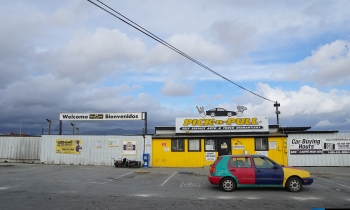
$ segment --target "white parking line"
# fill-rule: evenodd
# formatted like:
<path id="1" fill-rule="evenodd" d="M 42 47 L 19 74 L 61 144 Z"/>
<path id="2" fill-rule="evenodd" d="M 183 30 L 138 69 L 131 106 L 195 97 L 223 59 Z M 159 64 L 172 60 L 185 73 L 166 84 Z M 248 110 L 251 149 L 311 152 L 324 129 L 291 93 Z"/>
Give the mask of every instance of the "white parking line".
<path id="1" fill-rule="evenodd" d="M 111 179 L 108 181 L 101 183 L 102 184 L 108 183 L 109 182 L 120 178 L 133 173 L 135 172 L 133 170 L 132 172 L 119 176 L 115 178 Z"/>
<path id="2" fill-rule="evenodd" d="M 166 179 L 160 186 L 163 186 L 168 180 L 174 176 L 177 172 L 174 172 L 171 176 Z"/>
<path id="3" fill-rule="evenodd" d="M 320 179 L 328 182 L 342 186 L 350 189 L 350 186 L 345 185 L 334 182 L 329 180 L 314 176 L 312 176 L 318 179 Z"/>
<path id="4" fill-rule="evenodd" d="M 319 200 L 322 198 L 316 197 L 310 197 L 305 196 L 301 197 L 289 197 L 300 201 L 311 200 Z"/>

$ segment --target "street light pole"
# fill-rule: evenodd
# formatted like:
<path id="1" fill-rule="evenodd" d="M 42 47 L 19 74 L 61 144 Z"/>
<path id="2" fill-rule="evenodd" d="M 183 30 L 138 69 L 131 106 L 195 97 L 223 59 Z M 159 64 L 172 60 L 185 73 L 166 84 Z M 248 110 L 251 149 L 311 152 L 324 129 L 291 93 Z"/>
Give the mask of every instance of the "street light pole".
<path id="1" fill-rule="evenodd" d="M 49 124 L 48 133 L 48 135 L 50 135 L 51 125 L 51 120 L 47 119 L 46 119 Z"/>
<path id="2" fill-rule="evenodd" d="M 276 111 L 275 111 L 277 118 L 277 125 L 279 125 L 279 118 L 280 110 L 279 112 L 278 107 L 280 107 L 280 104 L 276 101 L 274 105 L 275 108 L 276 106 Z"/>
<path id="3" fill-rule="evenodd" d="M 78 136 L 80 133 L 80 128 L 76 127 L 76 128 L 78 131 Z"/>
<path id="4" fill-rule="evenodd" d="M 21 120 L 20 132 L 19 136 L 21 136 L 21 129 L 23 120 L 22 122 Z"/>
<path id="5" fill-rule="evenodd" d="M 72 127 L 72 135 L 74 135 L 74 130 L 75 124 L 71 123 Z"/>

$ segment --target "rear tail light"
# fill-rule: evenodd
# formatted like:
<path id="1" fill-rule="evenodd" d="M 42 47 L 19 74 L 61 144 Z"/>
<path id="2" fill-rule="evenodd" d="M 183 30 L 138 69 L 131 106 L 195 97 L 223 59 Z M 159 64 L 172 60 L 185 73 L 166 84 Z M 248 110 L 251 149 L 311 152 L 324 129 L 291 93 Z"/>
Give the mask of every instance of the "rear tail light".
<path id="1" fill-rule="evenodd" d="M 214 174 L 216 170 L 215 166 L 211 165 L 213 166 L 210 166 L 210 173 L 213 174 Z"/>

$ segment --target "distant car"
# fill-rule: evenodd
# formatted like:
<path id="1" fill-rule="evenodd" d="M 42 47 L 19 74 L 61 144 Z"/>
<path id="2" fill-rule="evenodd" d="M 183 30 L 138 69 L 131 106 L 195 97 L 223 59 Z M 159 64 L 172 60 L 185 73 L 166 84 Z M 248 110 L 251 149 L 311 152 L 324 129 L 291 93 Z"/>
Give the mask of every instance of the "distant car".
<path id="1" fill-rule="evenodd" d="M 234 111 L 229 111 L 222 108 L 214 108 L 212 109 L 211 109 L 207 111 L 206 110 L 206 115 L 209 116 L 213 117 L 216 116 L 229 116 L 227 117 L 235 116 L 237 113 Z"/>
<path id="2" fill-rule="evenodd" d="M 280 165 L 264 155 L 225 155 L 223 156 L 219 156 L 216 160 L 210 167 L 210 173 L 208 177 L 209 182 L 214 185 L 219 185 L 222 190 L 226 192 L 234 191 L 238 187 L 280 187 L 285 188 L 289 191 L 294 192 L 299 192 L 302 188 L 303 185 L 310 185 L 313 183 L 313 179 L 308 171 L 296 168 Z"/>

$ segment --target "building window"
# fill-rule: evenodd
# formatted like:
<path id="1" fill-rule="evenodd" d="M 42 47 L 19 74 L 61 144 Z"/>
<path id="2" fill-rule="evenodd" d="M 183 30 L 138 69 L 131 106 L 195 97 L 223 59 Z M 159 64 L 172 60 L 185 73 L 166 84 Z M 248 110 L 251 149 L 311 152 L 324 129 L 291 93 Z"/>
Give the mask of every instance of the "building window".
<path id="1" fill-rule="evenodd" d="M 266 138 L 255 138 L 255 151 L 268 151 L 268 139 Z"/>
<path id="2" fill-rule="evenodd" d="M 188 151 L 200 151 L 201 147 L 200 146 L 200 139 L 189 139 L 188 142 Z"/>
<path id="3" fill-rule="evenodd" d="M 184 150 L 184 139 L 172 139 L 171 141 L 172 147 L 171 145 L 172 151 L 177 152 L 183 152 Z"/>
<path id="4" fill-rule="evenodd" d="M 205 151 L 216 151 L 216 139 L 205 139 Z"/>

